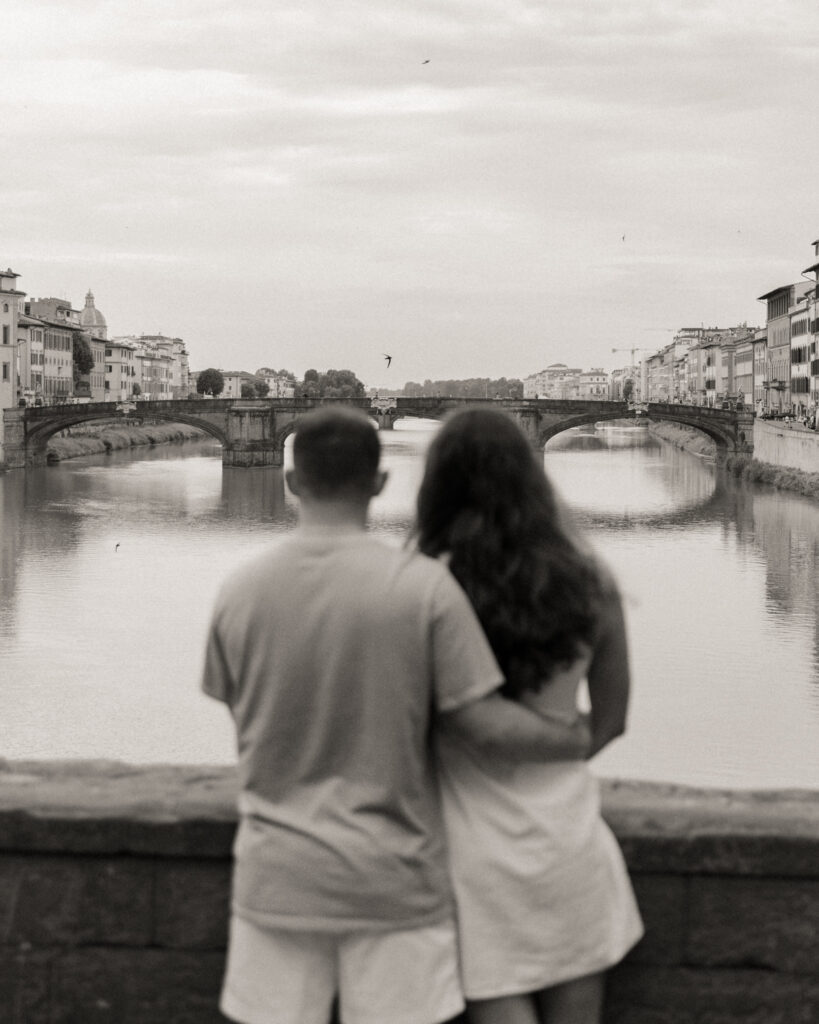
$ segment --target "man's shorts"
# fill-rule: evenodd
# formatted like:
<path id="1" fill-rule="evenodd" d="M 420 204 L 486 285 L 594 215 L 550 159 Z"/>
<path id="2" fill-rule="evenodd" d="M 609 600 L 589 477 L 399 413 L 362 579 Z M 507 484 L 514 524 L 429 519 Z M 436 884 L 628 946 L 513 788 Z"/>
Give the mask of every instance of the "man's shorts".
<path id="1" fill-rule="evenodd" d="M 227 968 L 219 1007 L 227 1017 L 242 1024 L 328 1024 L 334 998 L 338 996 L 341 1022 L 348 1024 L 438 1024 L 459 1014 L 464 1006 L 458 972 L 456 932 L 453 922 L 398 932 L 318 933 L 265 929 L 235 916 L 231 918 Z"/>

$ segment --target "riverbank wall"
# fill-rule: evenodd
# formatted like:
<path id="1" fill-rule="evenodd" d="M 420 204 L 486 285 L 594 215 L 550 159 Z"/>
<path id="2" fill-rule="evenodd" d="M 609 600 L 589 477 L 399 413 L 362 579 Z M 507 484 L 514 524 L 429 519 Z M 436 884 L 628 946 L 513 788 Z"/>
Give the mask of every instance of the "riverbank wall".
<path id="1" fill-rule="evenodd" d="M 725 459 L 726 469 L 733 475 L 749 482 L 761 484 L 819 500 L 819 433 L 807 429 L 798 424 L 788 427 L 781 421 L 770 421 L 755 419 L 754 424 L 754 454 L 752 459 L 745 455 L 728 455 Z M 650 423 L 650 430 L 656 436 L 678 447 L 707 458 L 715 458 L 717 454 L 716 444 L 696 429 L 673 423 L 663 421 Z"/>
<path id="2" fill-rule="evenodd" d="M 193 439 L 200 439 L 208 435 L 199 429 L 188 425 L 160 422 L 153 424 L 140 422 L 134 423 L 124 423 L 120 421 L 109 426 L 101 426 L 97 424 L 83 424 L 73 427 L 50 439 L 47 446 L 47 460 L 51 463 L 88 455 L 100 454 L 132 447 L 177 442 Z"/>
<path id="3" fill-rule="evenodd" d="M 224 960 L 236 794 L 234 769 L 211 767 L 137 767 L 101 762 L 11 763 L 0 764 L 0 1024 L 215 1024 L 223 1020 L 216 1007 Z M 646 936 L 609 977 L 604 1024 L 732 1024 L 749 1021 L 782 1024 L 819 1022 L 819 804 L 814 793 L 791 791 L 749 794 L 627 782 L 603 784 L 603 811 L 622 845 L 646 926 Z"/>

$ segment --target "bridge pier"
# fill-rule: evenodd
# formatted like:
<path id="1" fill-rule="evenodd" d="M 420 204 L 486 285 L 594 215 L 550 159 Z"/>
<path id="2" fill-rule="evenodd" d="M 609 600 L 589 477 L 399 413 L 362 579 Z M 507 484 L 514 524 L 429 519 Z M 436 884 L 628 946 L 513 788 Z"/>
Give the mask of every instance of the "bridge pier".
<path id="1" fill-rule="evenodd" d="M 377 422 L 379 431 L 390 431 L 394 429 L 395 416 L 388 411 L 376 412 L 373 417 Z"/>
<path id="2" fill-rule="evenodd" d="M 222 452 L 222 466 L 246 468 L 265 467 L 283 467 L 283 448 L 273 446 L 271 442 L 257 442 L 243 443 L 239 442 L 231 446 L 223 445 Z"/>

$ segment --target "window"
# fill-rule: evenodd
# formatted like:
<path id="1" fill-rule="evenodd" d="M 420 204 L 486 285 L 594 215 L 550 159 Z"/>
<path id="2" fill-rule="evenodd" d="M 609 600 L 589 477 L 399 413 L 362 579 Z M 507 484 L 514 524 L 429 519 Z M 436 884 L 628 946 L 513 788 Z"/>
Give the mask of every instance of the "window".
<path id="1" fill-rule="evenodd" d="M 9 344 L 9 325 L 4 324 L 2 330 L 2 344 L 7 345 Z"/>
<path id="2" fill-rule="evenodd" d="M 7 361 L 2 364 L 2 380 L 7 383 L 10 379 L 10 365 Z"/>

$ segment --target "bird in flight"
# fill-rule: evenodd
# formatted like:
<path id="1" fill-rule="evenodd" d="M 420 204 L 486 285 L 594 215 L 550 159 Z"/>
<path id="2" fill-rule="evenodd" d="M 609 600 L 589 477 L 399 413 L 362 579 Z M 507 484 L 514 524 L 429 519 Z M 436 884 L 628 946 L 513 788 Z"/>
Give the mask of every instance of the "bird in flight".
<path id="1" fill-rule="evenodd" d="M 388 369 L 390 365 L 392 360 L 392 356 L 390 355 L 384 354 L 384 359 L 385 357 L 387 364 Z"/>
<path id="2" fill-rule="evenodd" d="M 622 241 L 625 241 L 626 238 L 625 233 L 622 237 Z"/>
<path id="3" fill-rule="evenodd" d="M 422 61 L 422 64 L 427 64 L 431 61 L 428 59 L 426 59 Z"/>
<path id="4" fill-rule="evenodd" d="M 116 543 L 115 548 L 115 552 L 117 551 L 120 545 L 120 543 Z"/>

